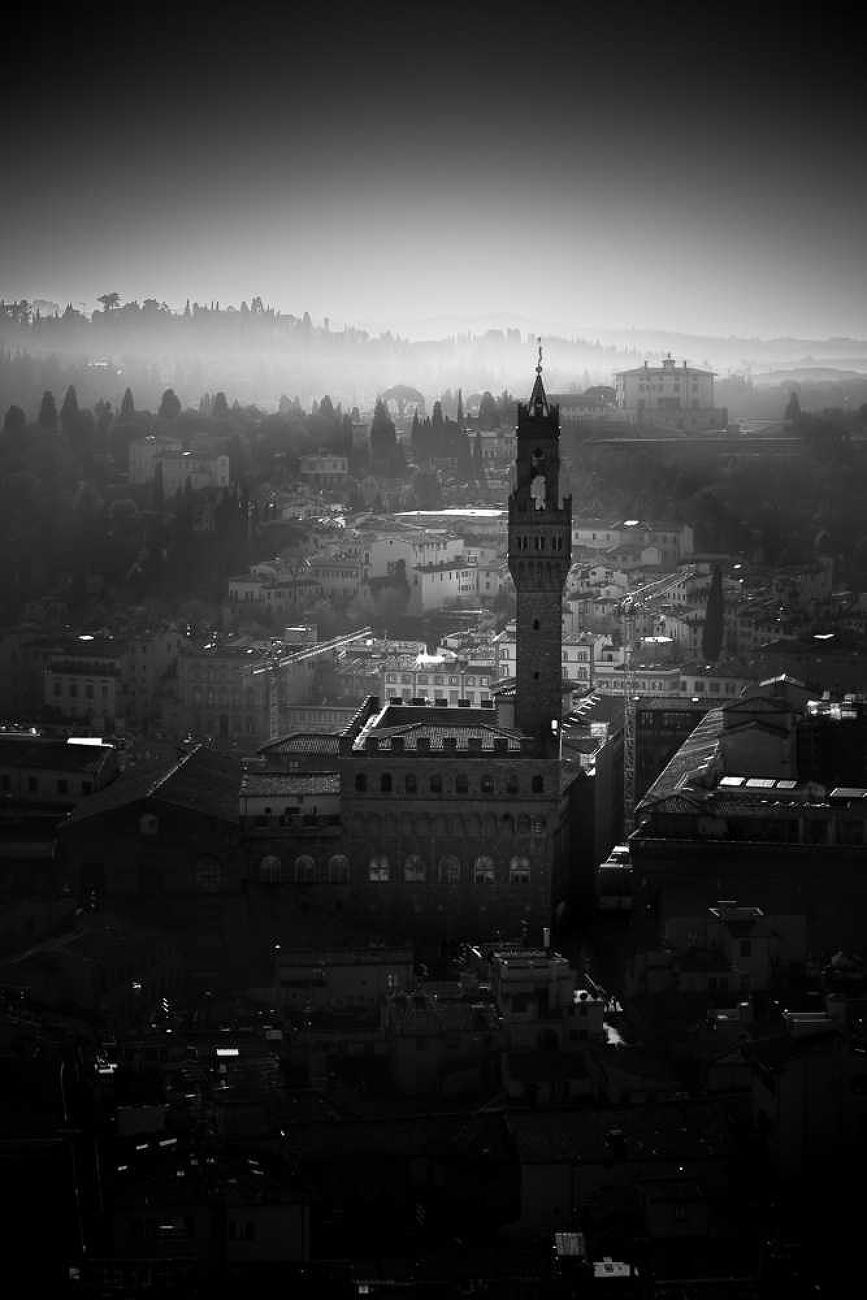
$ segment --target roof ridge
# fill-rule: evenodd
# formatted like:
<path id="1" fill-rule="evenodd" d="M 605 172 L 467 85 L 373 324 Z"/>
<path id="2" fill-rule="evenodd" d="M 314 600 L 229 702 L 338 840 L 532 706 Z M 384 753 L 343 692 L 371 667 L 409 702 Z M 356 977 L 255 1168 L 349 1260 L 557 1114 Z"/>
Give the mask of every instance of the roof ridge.
<path id="1" fill-rule="evenodd" d="M 157 778 L 148 788 L 145 797 L 149 798 L 154 796 L 156 792 L 164 786 L 168 780 L 177 774 L 195 754 L 199 753 L 204 748 L 201 742 L 192 749 L 183 754 L 169 770 Z"/>

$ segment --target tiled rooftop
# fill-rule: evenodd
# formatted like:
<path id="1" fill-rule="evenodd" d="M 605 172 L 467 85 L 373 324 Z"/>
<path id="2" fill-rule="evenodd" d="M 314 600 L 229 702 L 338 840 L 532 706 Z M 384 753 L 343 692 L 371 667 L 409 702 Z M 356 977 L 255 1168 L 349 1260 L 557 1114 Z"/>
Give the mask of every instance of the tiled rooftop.
<path id="1" fill-rule="evenodd" d="M 240 793 L 242 797 L 258 797 L 274 795 L 301 795 L 340 794 L 340 777 L 335 773 L 318 773 L 314 774 L 290 773 L 265 773 L 247 770 L 241 778 Z"/>
<path id="2" fill-rule="evenodd" d="M 336 731 L 332 734 L 317 732 L 300 731 L 292 733 L 261 746 L 258 752 L 265 757 L 300 754 L 338 754 L 339 736 Z"/>

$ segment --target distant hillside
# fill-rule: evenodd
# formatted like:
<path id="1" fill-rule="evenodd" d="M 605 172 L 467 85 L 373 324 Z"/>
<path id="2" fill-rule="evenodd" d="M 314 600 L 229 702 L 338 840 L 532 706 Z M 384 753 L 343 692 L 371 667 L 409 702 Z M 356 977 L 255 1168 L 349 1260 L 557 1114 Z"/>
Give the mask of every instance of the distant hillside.
<path id="1" fill-rule="evenodd" d="M 842 383 L 867 380 L 867 364 L 864 371 L 846 370 L 829 367 L 796 367 L 752 374 L 752 381 L 757 386 L 778 385 L 787 383 L 808 384 Z"/>

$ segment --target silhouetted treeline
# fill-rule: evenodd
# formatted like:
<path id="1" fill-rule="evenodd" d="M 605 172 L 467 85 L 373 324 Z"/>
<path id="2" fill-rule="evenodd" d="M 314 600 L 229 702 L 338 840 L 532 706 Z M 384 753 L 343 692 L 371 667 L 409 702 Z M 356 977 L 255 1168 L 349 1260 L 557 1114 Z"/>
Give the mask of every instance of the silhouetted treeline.
<path id="1" fill-rule="evenodd" d="M 376 395 L 409 381 L 431 393 L 441 391 L 444 382 L 530 388 L 535 339 L 516 329 L 494 329 L 415 343 L 387 330 L 376 335 L 350 324 L 334 330 L 328 320 L 316 325 L 308 314 L 281 313 L 256 297 L 239 305 L 187 303 L 180 312 L 154 299 L 125 302 L 114 292 L 100 295 L 100 308 L 88 315 L 71 305 L 47 315 L 27 301 L 0 302 L 0 347 L 37 356 L 75 357 L 79 366 L 101 369 L 92 376 L 94 395 L 115 400 L 111 371 L 154 367 L 157 385 L 198 392 L 225 384 L 226 362 L 231 359 L 234 388 L 240 400 L 272 404 L 281 391 L 298 391 L 308 403 L 314 393 L 337 389 L 344 402 L 371 406 Z M 587 385 L 624 364 L 635 364 L 639 353 L 585 339 L 552 337 L 546 340 L 547 372 L 556 386 L 558 372 L 566 386 Z M 67 379 L 91 396 L 81 373 Z M 144 375 L 137 372 L 131 379 L 145 393 Z"/>

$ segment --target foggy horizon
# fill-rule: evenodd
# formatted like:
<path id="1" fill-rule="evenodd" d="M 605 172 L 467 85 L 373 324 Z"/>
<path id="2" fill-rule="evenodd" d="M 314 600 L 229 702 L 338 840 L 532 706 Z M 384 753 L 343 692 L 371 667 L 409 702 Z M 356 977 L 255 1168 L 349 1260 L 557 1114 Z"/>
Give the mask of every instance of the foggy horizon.
<path id="1" fill-rule="evenodd" d="M 6 149 L 7 200 L 0 217 L 0 293 L 79 303 L 116 290 L 125 299 L 238 303 L 256 293 L 283 311 L 421 338 L 432 321 L 461 333 L 464 321 L 520 319 L 532 333 L 662 330 L 714 337 L 867 338 L 864 110 L 856 48 L 831 7 L 813 15 L 809 30 L 785 7 L 710 6 L 700 13 L 678 3 L 657 16 L 626 2 L 604 7 L 542 5 L 514 16 L 490 6 L 357 10 L 343 3 L 289 14 L 234 4 L 214 12 L 189 3 L 165 15 L 66 6 L 57 17 L 38 1 L 22 12 L 3 67 L 19 127 Z"/>

